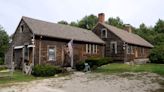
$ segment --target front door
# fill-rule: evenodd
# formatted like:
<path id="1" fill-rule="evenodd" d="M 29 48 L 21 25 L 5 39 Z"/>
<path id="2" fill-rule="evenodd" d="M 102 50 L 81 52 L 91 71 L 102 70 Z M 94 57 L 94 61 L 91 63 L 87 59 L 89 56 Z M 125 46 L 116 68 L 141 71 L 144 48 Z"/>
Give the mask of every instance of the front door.
<path id="1" fill-rule="evenodd" d="M 138 51 L 136 47 L 134 54 L 135 52 L 135 58 L 138 58 Z"/>
<path id="2" fill-rule="evenodd" d="M 22 48 L 20 49 L 14 49 L 14 51 L 13 56 L 14 54 L 13 58 L 15 59 L 13 59 L 16 66 L 15 68 L 20 69 L 22 68 L 22 63 L 23 57 L 22 52 Z"/>

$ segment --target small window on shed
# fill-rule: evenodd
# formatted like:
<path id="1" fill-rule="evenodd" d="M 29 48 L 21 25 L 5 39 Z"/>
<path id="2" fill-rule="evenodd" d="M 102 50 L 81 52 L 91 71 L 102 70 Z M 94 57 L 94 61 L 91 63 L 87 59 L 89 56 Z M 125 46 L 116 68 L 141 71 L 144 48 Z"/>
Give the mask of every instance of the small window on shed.
<path id="1" fill-rule="evenodd" d="M 20 33 L 22 33 L 24 29 L 24 26 L 22 24 L 20 27 Z"/>
<path id="2" fill-rule="evenodd" d="M 103 28 L 102 30 L 101 28 L 101 38 L 107 38 L 107 29 Z"/>
<path id="3" fill-rule="evenodd" d="M 130 54 L 131 52 L 131 48 L 128 44 L 127 46 L 127 54 Z"/>

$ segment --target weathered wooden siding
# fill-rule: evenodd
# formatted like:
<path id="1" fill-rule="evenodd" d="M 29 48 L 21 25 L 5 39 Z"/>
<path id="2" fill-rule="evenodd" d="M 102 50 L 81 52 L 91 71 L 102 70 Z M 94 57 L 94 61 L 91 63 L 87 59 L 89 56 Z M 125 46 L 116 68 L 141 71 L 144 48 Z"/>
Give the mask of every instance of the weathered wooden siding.
<path id="1" fill-rule="evenodd" d="M 130 61 L 136 59 L 148 58 L 151 49 L 146 47 L 136 45 L 132 44 L 125 43 L 126 44 L 125 47 L 126 49 L 123 49 L 124 44 L 124 41 L 123 41 L 117 36 L 111 32 L 109 31 L 111 30 L 109 30 L 100 24 L 98 24 L 93 30 L 93 32 L 103 40 L 104 40 L 106 44 L 105 47 L 105 56 L 107 57 L 111 57 L 114 59 L 112 60 L 121 61 L 119 60 L 124 61 Z M 117 43 L 117 54 L 115 54 L 111 53 L 111 48 L 110 44 L 112 41 L 116 41 Z M 136 58 L 134 53 L 127 54 L 127 48 L 126 45 L 133 46 L 133 50 L 135 50 L 136 49 L 138 53 L 138 58 L 137 56 Z M 107 38 L 101 38 L 101 29 L 103 29 L 103 28 L 107 29 Z M 143 54 L 141 49 L 144 48 L 144 54 Z"/>
<path id="2" fill-rule="evenodd" d="M 12 43 L 11 41 L 10 46 L 8 50 L 5 55 L 6 57 L 5 62 L 6 64 L 10 64 L 12 60 L 13 62 L 14 60 L 15 59 L 11 59 L 14 58 L 13 56 L 14 50 L 12 49 L 16 46 L 20 46 L 27 45 L 31 44 L 31 40 L 33 36 L 33 35 L 30 30 L 29 28 L 23 20 L 21 20 L 15 32 L 12 37 Z M 23 26 L 23 30 L 21 33 L 20 28 L 22 24 Z M 22 53 L 20 50 L 19 54 L 22 55 Z M 21 58 L 23 57 L 21 56 L 20 56 Z M 14 57 L 17 58 L 19 57 Z M 17 63 L 16 61 L 15 63 Z"/>
<path id="3" fill-rule="evenodd" d="M 35 51 L 35 64 L 39 64 L 39 56 L 40 58 L 40 64 L 47 64 L 60 65 L 60 67 L 63 63 L 64 58 L 61 58 L 64 56 L 62 56 L 64 48 L 65 45 L 68 44 L 69 40 L 67 40 L 52 38 L 44 37 L 36 36 L 35 43 L 36 46 Z M 89 57 L 93 56 L 96 57 L 103 57 L 104 52 L 103 51 L 102 49 L 105 48 L 101 45 L 96 44 L 99 46 L 98 47 L 97 54 L 87 54 L 86 51 L 86 44 L 90 44 L 91 43 L 82 42 L 74 41 L 73 44 L 74 62 L 75 64 L 88 58 Z M 56 61 L 48 61 L 48 46 L 55 46 L 57 51 L 56 52 L 57 56 L 56 57 Z M 40 52 L 40 57 L 39 55 Z M 40 50 L 39 48 L 40 46 Z"/>
<path id="4" fill-rule="evenodd" d="M 33 35 L 28 27 L 24 21 L 21 21 L 19 25 L 18 24 L 18 28 L 17 28 L 15 33 L 14 34 L 12 38 L 12 45 L 17 46 L 19 46 L 27 44 L 31 44 L 31 40 L 33 36 Z M 21 25 L 25 26 L 23 27 L 23 31 L 21 33 L 20 31 L 20 27 Z"/>
<path id="5" fill-rule="evenodd" d="M 107 57 L 111 57 L 115 60 L 124 60 L 124 56 L 123 43 L 124 45 L 123 41 L 114 34 L 112 33 L 108 30 L 107 31 L 107 38 L 101 38 L 101 31 L 100 30 L 104 28 L 105 28 L 105 27 L 101 25 L 98 25 L 94 28 L 93 32 L 97 35 L 103 40 L 104 40 L 106 44 L 105 47 L 105 56 Z M 110 44 L 112 41 L 116 41 L 117 43 L 117 54 L 113 54 L 111 51 L 111 47 Z"/>

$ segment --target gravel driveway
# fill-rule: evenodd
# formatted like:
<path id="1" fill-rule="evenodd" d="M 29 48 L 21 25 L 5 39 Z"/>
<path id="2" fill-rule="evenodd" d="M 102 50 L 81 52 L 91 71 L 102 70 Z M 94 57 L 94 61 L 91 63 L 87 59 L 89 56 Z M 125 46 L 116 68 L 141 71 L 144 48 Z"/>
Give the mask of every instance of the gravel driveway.
<path id="1" fill-rule="evenodd" d="M 18 83 L 11 86 L 0 88 L 0 92 L 151 92 L 161 88 L 161 85 L 159 85 L 157 80 L 161 80 L 164 81 L 164 78 L 163 78 L 156 74 L 152 73 L 126 73 L 118 74 L 108 75 L 93 73 L 88 73 L 76 72 L 73 74 L 68 76 L 56 78 L 52 78 L 41 80 L 34 81 L 30 82 Z"/>

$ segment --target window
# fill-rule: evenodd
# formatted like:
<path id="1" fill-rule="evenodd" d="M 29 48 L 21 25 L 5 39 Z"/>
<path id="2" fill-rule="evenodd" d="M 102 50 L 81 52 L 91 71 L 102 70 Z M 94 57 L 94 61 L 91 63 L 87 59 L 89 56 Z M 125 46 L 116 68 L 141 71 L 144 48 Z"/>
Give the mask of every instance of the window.
<path id="1" fill-rule="evenodd" d="M 102 30 L 101 28 L 101 38 L 107 38 L 107 31 L 104 27 Z"/>
<path id="2" fill-rule="evenodd" d="M 29 52 L 28 45 L 25 45 L 24 50 L 24 55 L 26 60 L 29 60 L 28 55 L 29 57 Z"/>
<path id="3" fill-rule="evenodd" d="M 131 48 L 128 44 L 127 46 L 127 54 L 130 54 L 131 52 Z"/>
<path id="4" fill-rule="evenodd" d="M 117 42 L 113 41 L 112 43 L 111 41 L 111 53 L 113 54 L 117 54 Z"/>
<path id="5" fill-rule="evenodd" d="M 93 44 L 86 44 L 86 53 L 91 54 L 91 53 L 96 54 L 97 52 L 97 45 Z"/>
<path id="6" fill-rule="evenodd" d="M 134 54 L 133 46 L 130 46 L 131 52 L 131 54 Z"/>
<path id="7" fill-rule="evenodd" d="M 142 55 L 144 55 L 145 52 L 143 47 L 141 50 Z"/>
<path id="8" fill-rule="evenodd" d="M 93 43 L 92 48 L 92 52 L 93 54 L 97 54 L 97 45 L 94 45 Z"/>
<path id="9" fill-rule="evenodd" d="M 86 44 L 86 53 L 90 52 L 88 50 L 88 44 Z"/>
<path id="10" fill-rule="evenodd" d="M 48 60 L 51 61 L 55 61 L 56 59 L 56 48 L 54 47 L 48 47 Z"/>
<path id="11" fill-rule="evenodd" d="M 20 27 L 20 33 L 22 33 L 24 29 L 24 26 L 22 24 Z"/>
<path id="12" fill-rule="evenodd" d="M 86 44 L 86 53 L 91 53 L 91 44 Z"/>

